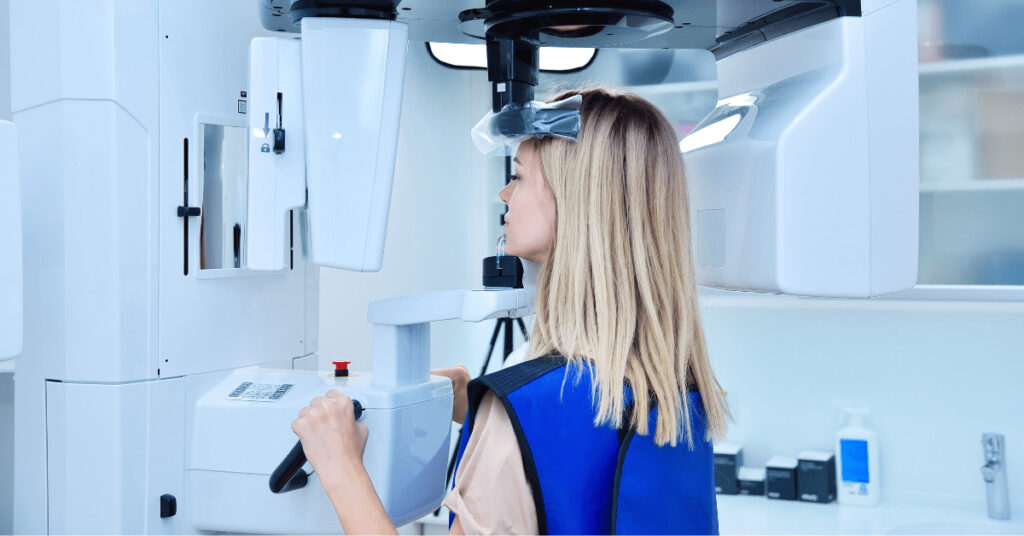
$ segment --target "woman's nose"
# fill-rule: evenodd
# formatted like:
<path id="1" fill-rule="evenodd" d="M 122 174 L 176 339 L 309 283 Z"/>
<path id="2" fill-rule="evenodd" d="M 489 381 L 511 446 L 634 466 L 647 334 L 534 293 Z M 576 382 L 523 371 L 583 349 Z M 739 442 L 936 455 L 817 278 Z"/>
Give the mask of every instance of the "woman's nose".
<path id="1" fill-rule="evenodd" d="M 498 197 L 505 203 L 508 204 L 510 200 L 512 192 L 514 189 L 514 183 L 510 182 L 503 187 L 498 193 Z"/>

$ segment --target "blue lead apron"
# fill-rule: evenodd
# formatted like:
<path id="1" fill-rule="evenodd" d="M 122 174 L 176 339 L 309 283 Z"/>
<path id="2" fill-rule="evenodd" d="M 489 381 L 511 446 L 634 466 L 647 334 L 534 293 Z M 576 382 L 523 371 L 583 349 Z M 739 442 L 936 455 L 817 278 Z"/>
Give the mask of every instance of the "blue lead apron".
<path id="1" fill-rule="evenodd" d="M 579 367 L 580 381 L 576 381 L 577 369 L 569 370 L 564 356 L 539 357 L 475 380 L 468 385 L 469 406 L 458 449 L 456 472 L 470 438 L 476 413 L 485 392 L 493 392 L 503 405 L 512 424 L 535 505 L 540 534 L 718 534 L 718 525 L 713 473 L 712 445 L 706 439 L 706 419 L 699 392 L 687 392 L 694 443 L 692 450 L 683 440 L 675 447 L 655 445 L 652 433 L 641 437 L 631 429 L 593 426 L 596 411 L 591 396 L 590 367 Z M 656 407 L 649 413 L 649 430 L 654 430 L 658 412 Z"/>

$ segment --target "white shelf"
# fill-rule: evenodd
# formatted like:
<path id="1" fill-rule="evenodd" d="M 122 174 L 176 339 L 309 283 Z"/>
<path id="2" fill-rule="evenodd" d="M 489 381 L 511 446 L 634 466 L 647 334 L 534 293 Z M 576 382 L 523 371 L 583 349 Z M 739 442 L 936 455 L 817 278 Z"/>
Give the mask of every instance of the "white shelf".
<path id="1" fill-rule="evenodd" d="M 699 286 L 699 302 L 702 307 L 804 308 L 823 309 L 858 309 L 862 308 L 879 309 L 911 309 L 926 308 L 930 310 L 945 307 L 950 309 L 977 308 L 987 309 L 998 308 L 1019 311 L 1024 307 L 1024 285 L 932 285 L 920 284 L 908 290 L 872 298 L 829 298 L 796 296 L 761 292 L 735 291 Z"/>
<path id="2" fill-rule="evenodd" d="M 702 81 L 695 81 L 637 86 L 629 86 L 629 90 L 641 96 L 653 96 L 670 95 L 682 92 L 692 92 L 713 91 L 717 92 L 718 84 L 717 80 L 706 80 Z"/>
<path id="3" fill-rule="evenodd" d="M 1024 286 L 1018 285 L 955 285 L 919 284 L 912 289 L 875 298 L 877 300 L 965 302 L 995 302 L 1024 303 Z"/>
<path id="4" fill-rule="evenodd" d="M 1009 178 L 1005 179 L 983 179 L 951 181 L 933 181 L 935 182 L 923 181 L 920 184 L 920 191 L 929 193 L 936 192 L 960 192 L 983 191 L 1012 191 L 1017 190 L 1024 191 L 1024 178 Z"/>
<path id="5" fill-rule="evenodd" d="M 1011 68 L 1024 68 L 1024 54 L 1020 55 L 1010 55 L 954 60 L 946 60 L 919 64 L 919 74 L 922 79 L 942 76 L 964 74 Z"/>

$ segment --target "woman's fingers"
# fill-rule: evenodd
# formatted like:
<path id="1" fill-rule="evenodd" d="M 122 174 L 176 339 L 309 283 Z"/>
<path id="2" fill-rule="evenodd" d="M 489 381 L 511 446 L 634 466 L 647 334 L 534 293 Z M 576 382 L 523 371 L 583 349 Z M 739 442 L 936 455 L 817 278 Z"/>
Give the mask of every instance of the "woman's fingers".
<path id="1" fill-rule="evenodd" d="M 299 411 L 298 416 L 292 424 L 293 432 L 301 436 L 301 432 L 313 427 L 322 428 L 331 426 L 329 420 L 340 424 L 350 419 L 354 420 L 352 409 L 352 402 L 349 397 L 337 390 L 331 390 L 323 396 L 314 397 L 308 405 Z"/>
<path id="2" fill-rule="evenodd" d="M 369 433 L 369 429 L 366 424 L 362 423 L 356 423 L 356 426 L 359 438 L 359 449 L 360 457 L 363 455 L 368 438 Z"/>
<path id="3" fill-rule="evenodd" d="M 352 400 L 341 391 L 333 390 L 312 399 L 307 407 L 301 409 L 298 416 L 292 423 L 292 429 L 301 441 L 308 460 L 318 474 L 331 475 L 347 467 L 353 467 L 360 463 L 368 435 L 367 425 L 355 421 Z"/>
<path id="4" fill-rule="evenodd" d="M 469 371 L 464 365 L 455 365 L 457 366 L 441 369 L 435 369 L 430 372 L 435 375 L 447 377 L 453 381 L 453 384 L 467 384 L 471 378 Z"/>
<path id="5" fill-rule="evenodd" d="M 467 386 L 472 378 L 467 368 L 463 365 L 456 366 L 443 369 L 432 370 L 431 373 L 435 375 L 447 377 L 451 380 L 454 393 L 453 409 L 452 420 L 457 423 L 462 424 L 468 406 L 467 395 Z"/>
<path id="6" fill-rule="evenodd" d="M 329 399 L 347 401 L 351 402 L 351 399 L 346 395 L 340 391 L 336 390 L 331 390 L 326 393 L 325 397 Z"/>
<path id="7" fill-rule="evenodd" d="M 328 407 L 328 399 L 324 396 L 319 396 L 315 398 L 310 402 L 310 408 L 316 408 L 320 409 Z"/>

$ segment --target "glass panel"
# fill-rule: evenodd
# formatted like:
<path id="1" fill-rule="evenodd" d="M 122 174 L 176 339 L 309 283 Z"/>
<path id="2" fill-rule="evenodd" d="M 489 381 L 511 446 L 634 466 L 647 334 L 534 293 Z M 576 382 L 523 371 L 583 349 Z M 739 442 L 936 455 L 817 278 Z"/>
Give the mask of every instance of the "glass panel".
<path id="1" fill-rule="evenodd" d="M 203 195 L 200 237 L 200 269 L 242 268 L 245 264 L 243 247 L 245 238 L 247 202 L 247 128 L 212 124 L 200 124 L 200 158 L 202 163 Z"/>
<path id="2" fill-rule="evenodd" d="M 975 3 L 958 0 L 922 0 L 918 3 L 920 54 L 921 197 L 919 263 L 919 284 L 1024 284 L 1024 40 L 1019 38 L 1019 25 L 1024 22 L 1024 2 L 996 0 Z"/>

